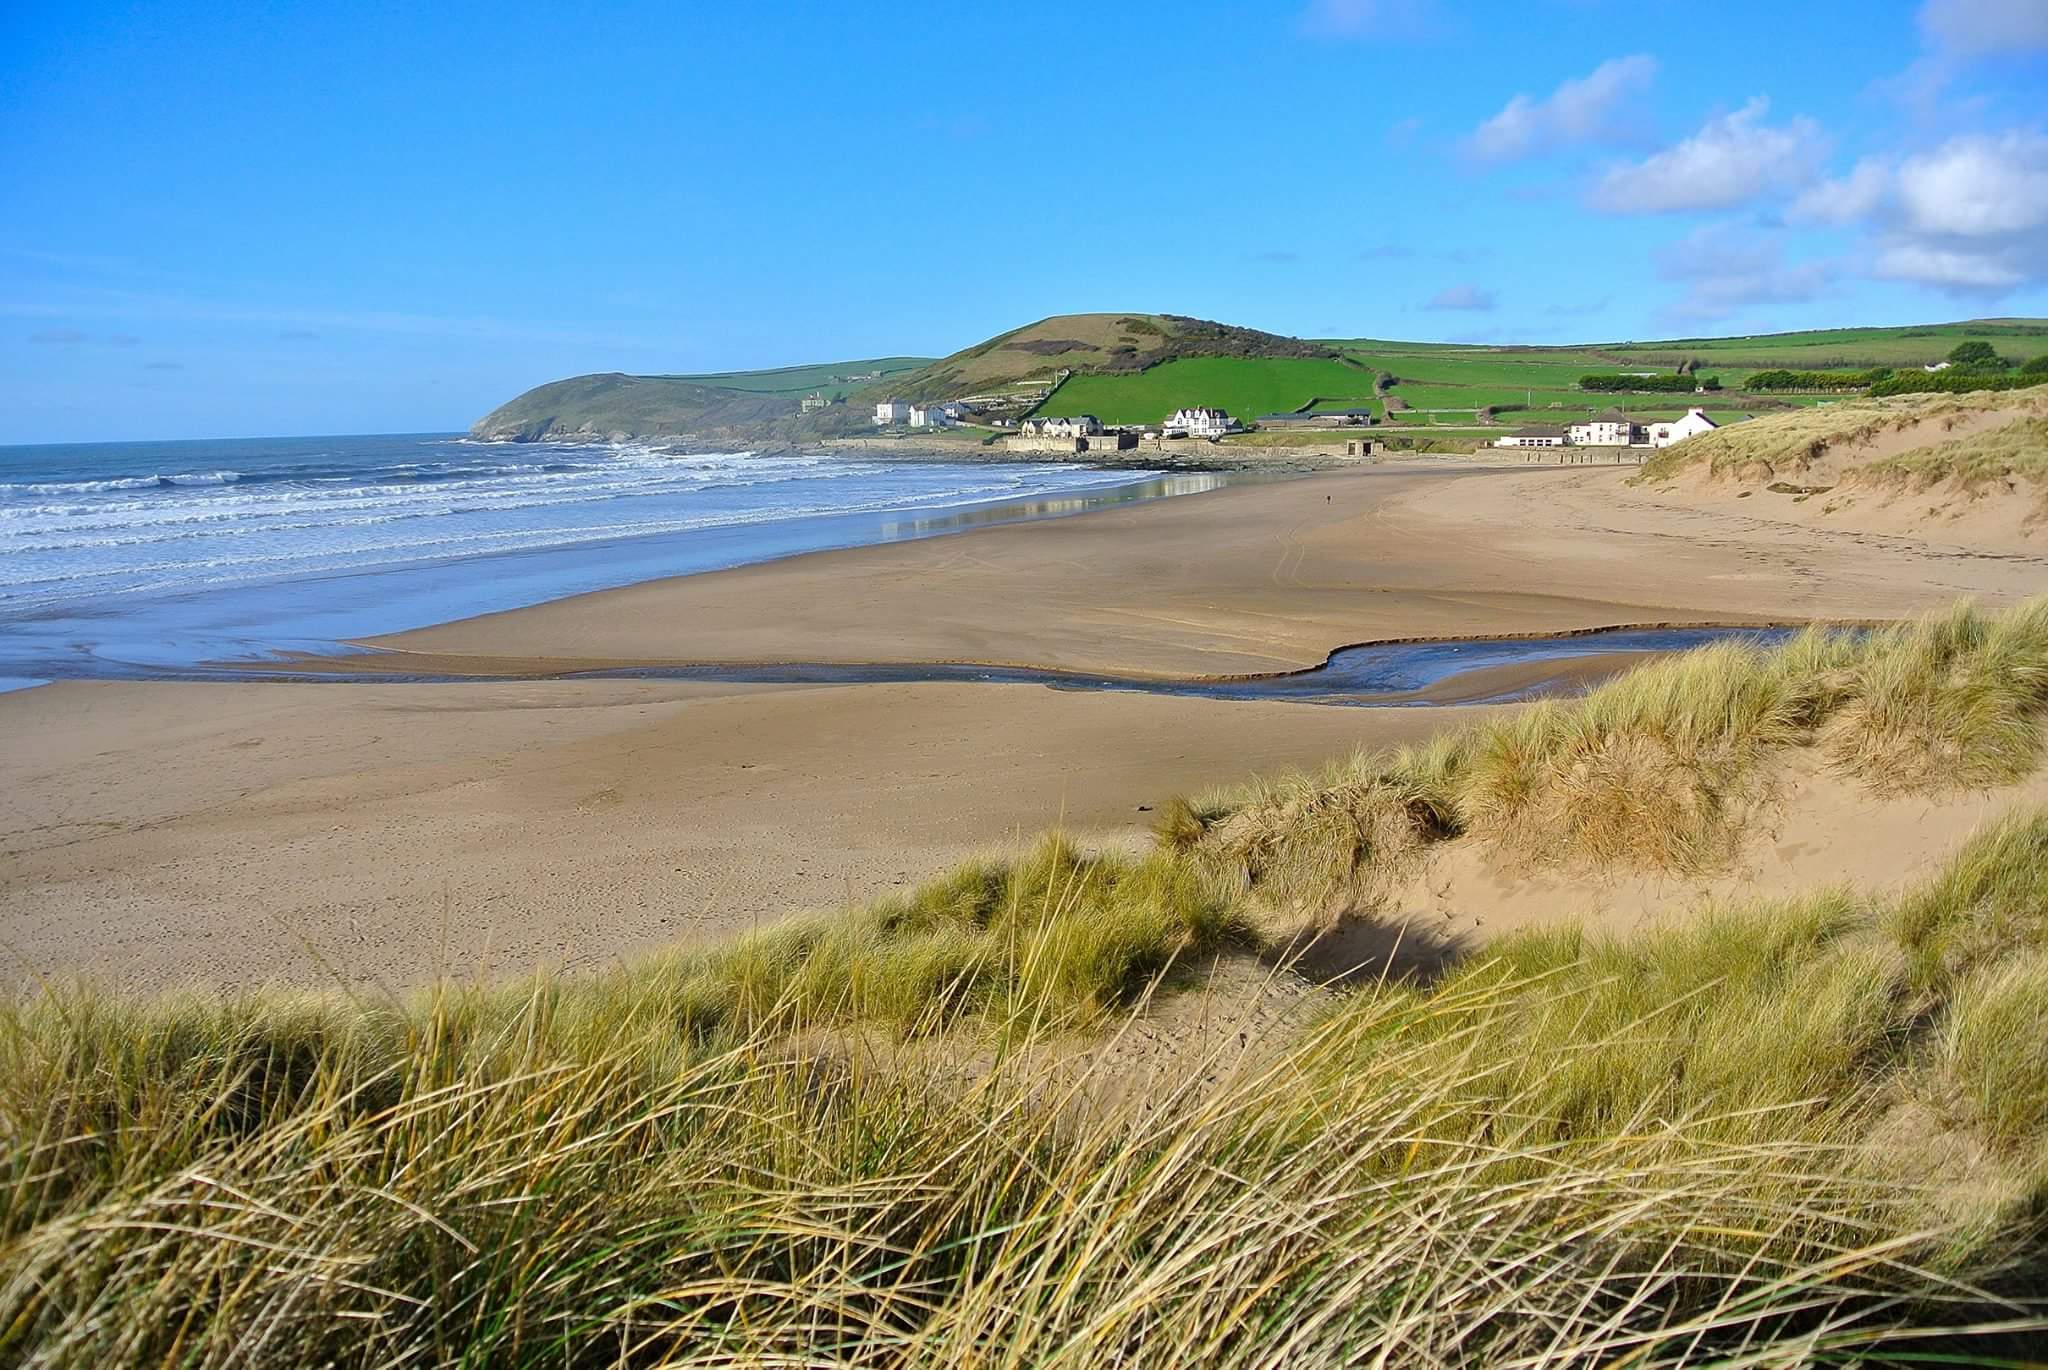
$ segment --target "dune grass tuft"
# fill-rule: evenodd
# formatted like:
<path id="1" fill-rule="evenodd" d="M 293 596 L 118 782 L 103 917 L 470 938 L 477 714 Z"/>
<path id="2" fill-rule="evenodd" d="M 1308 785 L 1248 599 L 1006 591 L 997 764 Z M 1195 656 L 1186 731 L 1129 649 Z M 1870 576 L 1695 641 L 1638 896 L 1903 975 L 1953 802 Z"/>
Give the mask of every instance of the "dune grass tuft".
<path id="1" fill-rule="evenodd" d="M 841 997 L 811 999 L 821 1019 L 760 1014 L 710 1036 L 676 1013 L 671 967 L 627 967 L 604 981 L 434 992 L 400 1003 L 257 995 L 144 1004 L 71 994 L 0 1008 L 0 1358 L 34 1364 L 746 1363 L 1327 1364 L 1389 1356 L 1413 1365 L 1870 1361 L 1903 1354 L 2020 1358 L 2048 1329 L 2034 1277 L 2045 1248 L 2038 1214 L 1949 1217 L 1941 1193 L 1867 1165 L 1866 1137 L 1908 1082 L 1907 974 L 1863 897 L 1835 891 L 1610 940 L 1559 930 L 1511 938 L 1429 990 L 1384 985 L 1355 995 L 1277 1053 L 1196 1061 L 1180 1086 L 1122 1102 L 1024 1052 L 934 1075 L 929 1050 L 889 1056 L 808 1047 L 847 1010 Z M 1952 995 L 1915 1009 L 1986 1135 L 2020 1166 L 2048 1137 L 2038 1045 L 2040 951 L 1992 951 Z M 1099 878 L 1145 905 L 1143 866 L 1075 872 L 1070 853 L 1045 847 L 1017 866 L 977 866 L 889 905 L 897 928 L 1003 929 L 1023 900 Z M 1928 888 L 1969 891 L 1971 876 L 1951 869 Z"/>
<path id="2" fill-rule="evenodd" d="M 1138 857 L 1084 853 L 1054 834 L 1017 859 L 970 861 L 909 893 L 859 908 L 781 922 L 710 951 L 679 952 L 600 982 L 599 996 L 630 983 L 639 1013 L 676 1019 L 698 1037 L 739 1037 L 855 1021 L 890 1025 L 910 1036 L 937 1031 L 965 1018 L 997 1025 L 1085 1026 L 1131 1001 L 1180 957 L 1219 950 L 1247 933 L 1231 902 L 1199 872 L 1161 852 Z"/>
<path id="3" fill-rule="evenodd" d="M 1914 987 L 1924 992 L 1944 993 L 1968 972 L 2022 949 L 2048 949 L 2048 814 L 2013 815 L 1974 835 L 1945 865 L 1938 876 L 1904 895 L 1888 916 L 1888 930 L 1908 955 Z"/>
<path id="4" fill-rule="evenodd" d="M 1812 628 L 1773 648 L 1727 642 L 1639 667 L 1575 700 L 1542 702 L 1394 755 L 1360 755 L 1319 775 L 1285 775 L 1174 807 L 1165 842 L 1241 885 L 1298 910 L 1365 907 L 1437 840 L 1469 835 L 1522 865 L 1622 866 L 1698 873 L 1724 867 L 1776 798 L 1785 762 L 1802 749 L 1875 793 L 1934 792 L 2012 782 L 2038 765 L 2043 710 L 2048 707 L 2048 597 L 1993 615 L 1967 606 L 1868 634 Z"/>
<path id="5" fill-rule="evenodd" d="M 1956 986 L 1942 1036 L 1942 1072 L 1957 1095 L 1966 1101 L 1978 1131 L 1997 1146 L 2029 1154 L 2039 1181 L 2048 1186 L 2048 1181 L 2048 1041 L 2048 945 L 2042 945 L 2007 960 L 1980 968 Z"/>

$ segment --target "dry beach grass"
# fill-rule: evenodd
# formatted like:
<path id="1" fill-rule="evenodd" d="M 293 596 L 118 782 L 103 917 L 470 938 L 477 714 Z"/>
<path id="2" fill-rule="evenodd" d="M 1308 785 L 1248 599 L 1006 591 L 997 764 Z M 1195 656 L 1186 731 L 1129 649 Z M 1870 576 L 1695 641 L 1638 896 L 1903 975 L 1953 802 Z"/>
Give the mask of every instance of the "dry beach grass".
<path id="1" fill-rule="evenodd" d="M 63 988 L 0 1012 L 0 1353 L 15 1363 L 957 1363 L 1323 1363 L 1385 1356 L 1427 1365 L 2025 1357 L 2048 1331 L 2039 1274 L 2048 1232 L 2048 1042 L 2029 1030 L 2047 997 L 2048 813 L 2021 813 L 1969 841 L 1937 874 L 1898 894 L 1848 888 L 1722 904 L 1687 922 L 1622 937 L 1563 927 L 1496 940 L 1428 984 L 1367 981 L 1264 1052 L 1221 1054 L 1142 1098 L 1052 1062 L 1174 993 L 1178 968 L 1232 948 L 1277 950 L 1269 919 L 1369 901 L 1375 864 L 1461 840 L 1587 864 L 1705 861 L 1778 755 L 1815 751 L 1863 785 L 1987 783 L 2034 767 L 2048 679 L 2048 602 L 1996 615 L 1961 609 L 1857 640 L 1814 633 L 1779 651 L 1724 649 L 1648 667 L 1577 702 L 1506 715 L 1404 752 L 1177 808 L 1157 851 L 1101 855 L 1052 838 L 1012 861 L 975 863 L 851 915 L 628 963 L 611 974 L 364 998 L 256 993 L 149 1001 Z"/>

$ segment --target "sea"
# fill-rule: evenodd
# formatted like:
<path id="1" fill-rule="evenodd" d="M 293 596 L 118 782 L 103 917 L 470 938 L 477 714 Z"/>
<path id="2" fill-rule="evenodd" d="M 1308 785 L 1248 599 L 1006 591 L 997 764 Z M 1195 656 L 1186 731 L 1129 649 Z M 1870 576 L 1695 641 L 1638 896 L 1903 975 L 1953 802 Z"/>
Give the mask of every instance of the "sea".
<path id="1" fill-rule="evenodd" d="M 991 523 L 1046 517 L 1214 488 L 1221 475 L 1108 470 L 1070 463 L 968 463 L 770 451 L 691 452 L 647 442 L 594 445 L 483 443 L 453 433 L 0 447 L 0 689 L 70 678 L 138 678 L 212 674 L 220 661 L 257 665 L 286 653 L 335 651 L 358 639 L 655 578 L 724 568 L 816 550 L 931 536 Z"/>

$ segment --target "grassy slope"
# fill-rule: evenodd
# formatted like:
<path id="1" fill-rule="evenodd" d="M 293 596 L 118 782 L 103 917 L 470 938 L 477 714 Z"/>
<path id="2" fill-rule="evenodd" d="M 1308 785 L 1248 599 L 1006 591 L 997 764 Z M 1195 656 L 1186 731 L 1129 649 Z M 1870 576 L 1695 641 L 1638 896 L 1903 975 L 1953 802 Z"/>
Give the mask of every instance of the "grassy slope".
<path id="1" fill-rule="evenodd" d="M 1322 345 L 1230 325 L 1175 316 L 1140 314 L 1078 314 L 1052 317 L 990 339 L 867 392 L 877 398 L 939 399 L 963 396 L 1031 380 L 1049 382 L 1061 369 L 1077 372 L 1136 372 L 1185 357 L 1322 358 L 1332 354 Z"/>
<path id="2" fill-rule="evenodd" d="M 937 399 L 1050 381 L 1061 369 L 1078 373 L 1046 412 L 1092 412 L 1111 422 L 1153 422 L 1183 404 L 1219 405 L 1242 417 L 1291 410 L 1311 397 L 1371 397 L 1371 374 L 1383 370 L 1399 378 L 1394 392 L 1418 408 L 1470 409 L 1530 403 L 1553 417 L 1588 406 L 1662 413 L 1675 397 L 1586 395 L 1571 388 L 1583 373 L 1622 369 L 1666 370 L 1683 360 L 1699 358 L 1726 388 L 1713 402 L 1728 412 L 1765 412 L 1817 402 L 1816 397 L 1743 395 L 1740 384 L 1756 368 L 1908 365 L 1937 360 L 1964 338 L 1985 337 L 2016 361 L 2048 350 L 2048 321 L 1989 321 L 1892 329 L 1851 329 L 1733 339 L 1709 339 L 1549 348 L 1430 344 L 1364 339 L 1310 342 L 1174 316 L 1104 313 L 1055 316 L 998 336 L 937 361 L 891 358 L 753 372 L 661 377 L 587 376 L 537 387 L 481 420 L 474 431 L 497 436 L 534 435 L 553 419 L 556 431 L 649 434 L 756 429 L 770 437 L 817 436 L 818 420 L 786 431 L 797 397 L 818 388 L 861 404 L 880 398 Z M 881 382 L 856 384 L 845 377 L 878 369 L 886 374 Z M 1365 369 L 1360 373 L 1332 371 L 1339 356 Z M 841 427 L 852 422 L 845 411 L 833 411 Z"/>
<path id="3" fill-rule="evenodd" d="M 2026 455 L 2031 427 L 2021 427 L 2002 439 L 1995 430 L 1951 445 L 1944 440 L 1942 425 L 1990 410 L 2039 414 L 2048 403 L 2048 384 L 2030 389 L 1957 395 L 1928 394 L 1841 402 L 1772 415 L 1687 440 L 1661 451 L 1644 466 L 1639 481 L 1667 480 L 1691 468 L 1702 467 L 1717 474 L 1754 469 L 1766 479 L 1778 470 L 1795 468 L 1826 453 L 1909 430 L 1927 429 L 1926 449 L 1901 454 L 1871 467 L 1935 478 L 1933 466 L 1974 469 L 1973 458 L 1980 453 L 1986 462 L 2008 458 L 2021 462 L 2014 470 L 2032 470 L 2039 464 Z"/>
<path id="4" fill-rule="evenodd" d="M 577 1358 L 1063 1363 L 1339 1363 L 1391 1351 L 1405 1364 L 1620 1361 L 1647 1366 L 1761 1352 L 1776 1364 L 1869 1351 L 2021 1356 L 2048 1331 L 2039 1276 L 2048 1230 L 2048 814 L 1985 832 L 1925 884 L 1893 899 L 1841 890 L 1763 906 L 1731 906 L 1621 941 L 1556 931 L 1507 938 L 1431 987 L 1368 986 L 1279 1053 L 1196 1061 L 1181 1088 L 1124 1102 L 1048 1062 L 1066 1051 L 1048 1032 L 1109 1021 L 1180 957 L 1250 937 L 1259 911 L 1371 890 L 1375 869 L 1458 833 L 1544 857 L 1687 864 L 1710 859 L 1772 755 L 1809 747 L 1876 788 L 1991 782 L 2036 764 L 2048 687 L 2048 600 L 1997 618 L 1961 611 L 1857 642 L 1812 635 L 1776 652 L 1723 647 L 1635 672 L 1580 702 L 1525 709 L 1423 748 L 1179 808 L 1155 854 L 1092 858 L 1054 840 L 1016 863 L 974 865 L 845 920 L 798 924 L 582 980 L 441 993 L 402 1003 L 250 995 L 146 1005 L 69 992 L 0 1008 L 1 1347 L 12 1361 L 553 1364 Z M 905 1046 L 845 1032 L 885 1024 Z M 1957 1328 L 2004 1323 L 1980 1342 Z"/>
<path id="5" fill-rule="evenodd" d="M 1335 360 L 1212 357 L 1177 360 L 1127 375 L 1078 375 L 1070 379 L 1044 407 L 1044 412 L 1067 414 L 1091 413 L 1108 423 L 1159 423 L 1179 407 L 1201 405 L 1220 407 L 1242 419 L 1292 411 L 1316 398 L 1345 399 L 1344 407 L 1374 408 L 1374 373 Z"/>
<path id="6" fill-rule="evenodd" d="M 908 373 L 930 364 L 930 357 L 888 357 L 882 358 L 749 371 L 670 376 L 660 378 L 693 382 L 718 388 L 799 398 L 817 391 L 831 397 L 843 397 L 872 382 L 853 378 L 879 372 L 886 379 Z"/>
<path id="7" fill-rule="evenodd" d="M 646 435 L 672 435 L 718 429 L 764 425 L 797 412 L 799 397 L 819 389 L 841 397 L 860 387 L 843 377 L 879 370 L 898 373 L 923 362 L 916 358 L 886 358 L 762 371 L 709 374 L 701 376 L 634 376 L 612 373 L 575 377 L 544 384 L 521 394 L 478 421 L 471 432 L 484 437 L 536 437 L 550 432 Z"/>

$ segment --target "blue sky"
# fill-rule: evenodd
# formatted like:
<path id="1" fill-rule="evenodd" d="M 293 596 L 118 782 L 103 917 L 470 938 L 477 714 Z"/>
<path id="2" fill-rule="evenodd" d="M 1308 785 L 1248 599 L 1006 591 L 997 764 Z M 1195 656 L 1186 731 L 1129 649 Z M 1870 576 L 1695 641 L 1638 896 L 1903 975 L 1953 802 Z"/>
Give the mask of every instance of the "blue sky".
<path id="1" fill-rule="evenodd" d="M 1292 0 L 1288 3 L 1041 3 L 1029 7 L 639 4 L 104 4 L 0 6 L 0 442 L 455 429 L 532 383 L 591 370 L 695 371 L 950 350 L 1045 314 L 1090 309 L 1175 311 L 1307 335 L 1568 342 L 2048 312 L 2048 0 L 1683 5 L 1644 0 Z"/>

